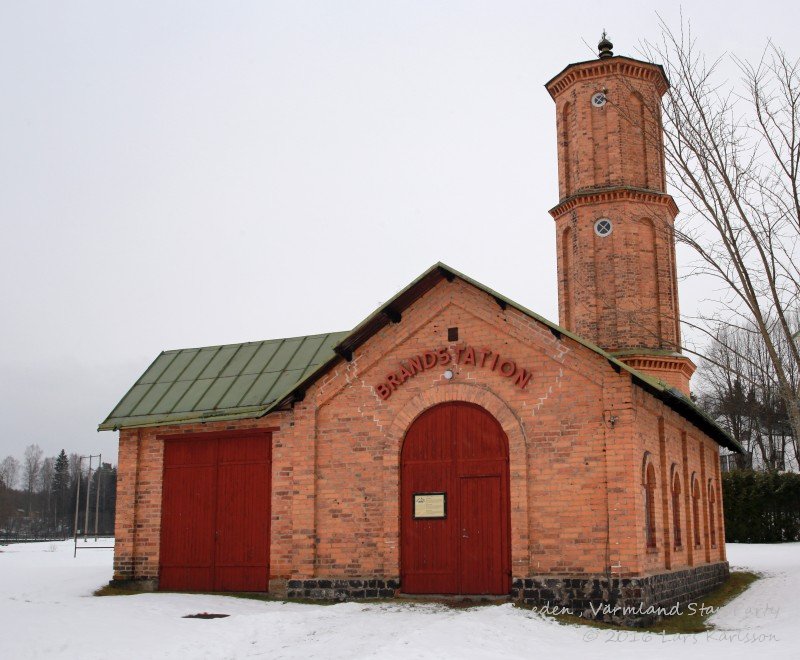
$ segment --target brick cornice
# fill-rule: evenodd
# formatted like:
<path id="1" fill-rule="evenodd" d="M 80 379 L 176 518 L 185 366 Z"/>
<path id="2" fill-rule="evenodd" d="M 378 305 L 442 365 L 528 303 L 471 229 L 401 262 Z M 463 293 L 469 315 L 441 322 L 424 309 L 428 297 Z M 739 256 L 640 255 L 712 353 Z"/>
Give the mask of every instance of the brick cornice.
<path id="1" fill-rule="evenodd" d="M 606 188 L 579 192 L 565 199 L 549 211 L 550 215 L 555 219 L 578 206 L 602 203 L 609 203 L 624 200 L 657 205 L 666 207 L 674 217 L 678 215 L 678 208 L 673 198 L 667 193 L 637 188 L 620 186 L 621 187 Z"/>
<path id="2" fill-rule="evenodd" d="M 571 64 L 544 85 L 553 99 L 574 83 L 579 81 L 611 76 L 621 76 L 654 82 L 659 94 L 663 95 L 669 87 L 669 83 L 662 66 L 657 64 L 642 61 L 626 57 L 614 57 Z"/>
<path id="3" fill-rule="evenodd" d="M 621 355 L 617 358 L 634 369 L 646 372 L 662 371 L 667 372 L 679 372 L 688 379 L 692 376 L 696 369 L 694 362 L 688 357 L 680 355 L 675 355 L 667 356 L 648 353 L 637 354 Z"/>

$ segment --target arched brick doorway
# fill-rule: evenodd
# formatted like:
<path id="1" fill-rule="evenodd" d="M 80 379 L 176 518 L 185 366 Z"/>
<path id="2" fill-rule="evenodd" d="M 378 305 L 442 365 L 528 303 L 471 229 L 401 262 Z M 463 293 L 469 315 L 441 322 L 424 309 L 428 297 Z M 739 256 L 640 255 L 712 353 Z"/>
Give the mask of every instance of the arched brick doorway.
<path id="1" fill-rule="evenodd" d="M 403 592 L 415 594 L 507 594 L 510 590 L 509 452 L 507 437 L 497 420 L 483 408 L 467 402 L 450 402 L 437 405 L 420 414 L 407 430 L 401 453 L 401 588 Z"/>

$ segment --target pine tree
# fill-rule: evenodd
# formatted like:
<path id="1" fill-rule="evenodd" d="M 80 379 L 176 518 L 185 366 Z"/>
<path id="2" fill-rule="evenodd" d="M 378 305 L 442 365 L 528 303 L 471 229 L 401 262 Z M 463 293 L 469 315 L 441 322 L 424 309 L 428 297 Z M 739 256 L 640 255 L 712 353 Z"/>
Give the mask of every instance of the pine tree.
<path id="1" fill-rule="evenodd" d="M 55 464 L 53 480 L 53 493 L 55 516 L 57 522 L 59 517 L 64 518 L 68 513 L 69 498 L 70 478 L 69 460 L 63 448 L 56 459 Z"/>

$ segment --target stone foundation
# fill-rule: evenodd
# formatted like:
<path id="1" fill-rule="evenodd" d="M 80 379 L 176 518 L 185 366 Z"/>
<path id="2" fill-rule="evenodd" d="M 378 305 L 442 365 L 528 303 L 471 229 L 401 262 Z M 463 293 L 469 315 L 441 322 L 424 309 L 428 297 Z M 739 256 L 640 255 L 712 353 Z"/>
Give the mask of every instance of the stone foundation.
<path id="1" fill-rule="evenodd" d="M 158 581 L 150 578 L 140 579 L 121 579 L 115 578 L 109 581 L 109 586 L 122 589 L 146 593 L 158 591 Z"/>
<path id="2" fill-rule="evenodd" d="M 582 577 L 540 575 L 513 579 L 510 599 L 520 604 L 556 608 L 566 608 L 574 614 L 596 620 L 631 626 L 645 626 L 653 623 L 668 613 L 671 607 L 685 613 L 690 603 L 702 604 L 702 596 L 721 585 L 729 576 L 728 562 L 713 564 L 641 577 L 623 578 L 609 578 L 605 575 Z M 270 592 L 277 597 L 295 598 L 326 601 L 341 601 L 380 598 L 392 598 L 400 595 L 400 579 L 316 579 L 270 581 Z"/>
<path id="3" fill-rule="evenodd" d="M 591 619 L 631 626 L 648 626 L 676 607 L 683 613 L 691 603 L 702 603 L 701 597 L 721 585 L 730 575 L 727 561 L 713 564 L 641 577 L 609 579 L 606 575 L 579 577 L 543 575 L 515 578 L 512 583 L 511 601 L 530 606 L 547 606 L 551 609 L 564 608 L 570 612 Z M 317 578 L 313 579 L 272 579 L 269 585 L 269 593 L 276 598 L 290 598 L 327 601 L 341 601 L 397 597 L 400 592 L 400 579 L 332 579 Z M 110 585 L 140 591 L 157 591 L 157 579 L 122 580 L 115 579 L 110 581 Z"/>
<path id="4" fill-rule="evenodd" d="M 396 596 L 399 588 L 399 579 L 317 579 L 295 580 L 286 580 L 286 597 L 317 600 L 340 601 L 376 598 L 391 598 Z"/>
<path id="5" fill-rule="evenodd" d="M 729 567 L 727 561 L 688 569 L 634 578 L 610 578 L 606 575 L 577 578 L 548 576 L 544 575 L 513 579 L 512 600 L 527 605 L 567 608 L 571 613 L 596 620 L 632 626 L 647 626 L 659 619 L 675 606 L 684 613 L 688 605 L 722 584 L 729 577 Z"/>

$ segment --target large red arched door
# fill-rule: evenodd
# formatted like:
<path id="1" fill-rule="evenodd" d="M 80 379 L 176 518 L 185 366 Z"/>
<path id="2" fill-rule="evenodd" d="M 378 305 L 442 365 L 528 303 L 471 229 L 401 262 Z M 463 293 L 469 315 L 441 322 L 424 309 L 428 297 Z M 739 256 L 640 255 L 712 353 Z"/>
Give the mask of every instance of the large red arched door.
<path id="1" fill-rule="evenodd" d="M 415 594 L 507 594 L 511 590 L 508 440 L 498 422 L 482 408 L 465 402 L 453 402 L 438 405 L 424 412 L 413 422 L 406 435 L 401 456 L 401 588 L 403 592 Z"/>

